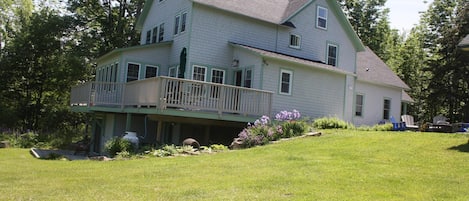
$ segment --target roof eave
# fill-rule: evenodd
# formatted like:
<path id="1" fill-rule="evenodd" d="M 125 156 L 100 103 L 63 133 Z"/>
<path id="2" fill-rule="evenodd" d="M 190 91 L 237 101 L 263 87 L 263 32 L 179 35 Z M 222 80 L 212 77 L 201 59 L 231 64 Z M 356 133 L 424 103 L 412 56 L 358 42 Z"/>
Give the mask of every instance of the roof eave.
<path id="1" fill-rule="evenodd" d="M 144 4 L 144 6 L 142 12 L 139 17 L 136 24 L 136 30 L 142 31 L 144 23 L 148 15 L 154 1 L 152 0 L 146 0 Z"/>

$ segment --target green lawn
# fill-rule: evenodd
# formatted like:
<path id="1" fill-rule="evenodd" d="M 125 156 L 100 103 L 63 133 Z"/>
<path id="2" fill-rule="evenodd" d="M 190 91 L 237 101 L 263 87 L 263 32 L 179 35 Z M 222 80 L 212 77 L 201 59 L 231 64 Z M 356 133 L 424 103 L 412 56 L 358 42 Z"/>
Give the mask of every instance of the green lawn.
<path id="1" fill-rule="evenodd" d="M 26 149 L 0 149 L 0 200 L 189 200 L 360 200 L 452 200 L 469 201 L 469 148 L 467 135 L 405 132 L 365 132 L 341 130 L 327 130 L 322 137 L 302 138 L 245 150 L 231 151 L 209 155 L 168 158 L 153 158 L 123 161 L 51 161 L 34 159 Z"/>

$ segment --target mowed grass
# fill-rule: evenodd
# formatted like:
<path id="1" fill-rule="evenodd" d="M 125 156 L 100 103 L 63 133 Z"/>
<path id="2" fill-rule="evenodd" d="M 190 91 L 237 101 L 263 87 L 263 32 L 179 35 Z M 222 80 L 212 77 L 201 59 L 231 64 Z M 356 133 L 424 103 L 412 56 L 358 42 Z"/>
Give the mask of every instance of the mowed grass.
<path id="1" fill-rule="evenodd" d="M 123 161 L 51 161 L 34 159 L 26 149 L 0 149 L 0 200 L 239 200 L 403 200 L 454 200 L 469 201 L 469 153 L 468 136 L 460 134 L 448 134 L 401 132 L 365 132 L 342 130 L 323 130 L 323 136 L 296 139 L 245 150 L 231 151 L 209 155 L 167 158 L 153 158 Z"/>

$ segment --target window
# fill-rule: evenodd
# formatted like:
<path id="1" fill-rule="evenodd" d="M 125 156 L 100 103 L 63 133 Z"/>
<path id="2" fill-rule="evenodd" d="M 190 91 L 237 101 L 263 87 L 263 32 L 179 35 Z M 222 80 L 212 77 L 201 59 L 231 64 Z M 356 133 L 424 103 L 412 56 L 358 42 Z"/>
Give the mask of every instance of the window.
<path id="1" fill-rule="evenodd" d="M 293 75 L 292 71 L 285 70 L 281 70 L 280 79 L 280 94 L 291 95 L 291 91 L 292 83 L 291 85 L 292 79 L 292 75 Z"/>
<path id="2" fill-rule="evenodd" d="M 206 77 L 206 67 L 198 66 L 194 66 L 193 68 L 193 72 L 192 76 L 193 80 L 203 81 L 207 80 L 205 79 Z"/>
<path id="3" fill-rule="evenodd" d="M 187 17 L 187 13 L 183 13 L 181 19 L 182 17 L 181 22 L 181 29 L 180 31 L 181 33 L 185 31 L 186 29 L 186 23 Z"/>
<path id="4" fill-rule="evenodd" d="M 244 87 L 249 88 L 251 88 L 252 80 L 252 70 L 248 69 L 250 70 L 246 70 L 245 73 L 244 83 Z"/>
<path id="5" fill-rule="evenodd" d="M 291 34 L 290 37 L 290 47 L 299 49 L 300 47 L 301 42 L 301 38 L 300 36 L 295 34 Z"/>
<path id="6" fill-rule="evenodd" d="M 180 16 L 179 15 L 175 17 L 174 31 L 174 35 L 177 35 L 179 30 Z"/>
<path id="7" fill-rule="evenodd" d="M 328 65 L 337 66 L 337 47 L 336 45 L 328 44 L 327 47 L 327 63 Z"/>
<path id="8" fill-rule="evenodd" d="M 363 104 L 364 96 L 362 95 L 356 95 L 355 112 L 355 116 L 362 117 L 363 115 Z"/>
<path id="9" fill-rule="evenodd" d="M 164 39 L 164 23 L 160 25 L 159 28 L 159 37 L 158 42 L 162 42 Z"/>
<path id="10" fill-rule="evenodd" d="M 317 17 L 316 26 L 319 28 L 323 29 L 327 29 L 327 22 L 328 10 L 326 8 L 318 6 L 317 11 Z"/>
<path id="11" fill-rule="evenodd" d="M 147 65 L 146 68 L 145 74 L 145 78 L 157 77 L 158 73 L 158 68 L 157 66 L 153 66 Z"/>
<path id="12" fill-rule="evenodd" d="M 113 73 L 114 71 L 112 82 L 117 82 L 118 72 L 118 63 L 115 63 L 113 66 Z"/>
<path id="13" fill-rule="evenodd" d="M 385 120 L 389 120 L 390 118 L 390 114 L 391 100 L 389 99 L 384 99 L 383 108 L 383 119 Z"/>
<path id="14" fill-rule="evenodd" d="M 147 30 L 146 39 L 146 44 L 149 44 L 151 41 L 151 30 L 149 30 L 148 32 Z"/>
<path id="15" fill-rule="evenodd" d="M 154 43 L 158 42 L 157 41 L 158 27 L 155 27 L 153 28 L 152 41 L 150 42 Z"/>
<path id="16" fill-rule="evenodd" d="M 169 70 L 168 76 L 171 77 L 177 77 L 178 73 L 178 67 L 170 67 Z"/>
<path id="17" fill-rule="evenodd" d="M 212 75 L 211 82 L 216 83 L 223 84 L 224 82 L 224 75 L 225 71 L 216 69 L 212 69 Z"/>
<path id="18" fill-rule="evenodd" d="M 127 76 L 127 82 L 129 82 L 133 81 L 138 80 L 139 76 L 140 65 L 138 64 L 132 63 L 128 63 Z"/>

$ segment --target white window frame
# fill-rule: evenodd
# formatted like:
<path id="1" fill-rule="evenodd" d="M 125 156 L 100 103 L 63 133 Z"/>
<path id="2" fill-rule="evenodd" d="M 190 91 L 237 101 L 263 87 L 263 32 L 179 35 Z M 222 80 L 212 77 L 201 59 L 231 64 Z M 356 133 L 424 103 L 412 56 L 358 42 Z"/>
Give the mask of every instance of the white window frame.
<path id="1" fill-rule="evenodd" d="M 300 49 L 301 47 L 301 37 L 300 35 L 291 33 L 290 36 L 290 38 L 289 47 L 297 49 Z M 293 42 L 293 38 L 294 39 L 296 40 L 294 40 L 296 43 L 295 44 L 291 42 Z"/>
<path id="2" fill-rule="evenodd" d="M 328 18 L 328 9 L 324 7 L 320 6 L 318 6 L 317 9 L 316 23 L 316 27 L 320 29 L 327 30 Z M 324 27 L 320 26 L 320 22 L 319 24 L 320 19 L 324 20 L 325 21 L 325 25 Z M 324 10 L 325 12 L 325 16 L 321 16 L 320 13 L 321 13 L 320 10 Z"/>
<path id="3" fill-rule="evenodd" d="M 293 71 L 289 70 L 281 69 L 280 73 L 279 84 L 279 94 L 286 95 L 291 95 L 292 93 L 293 75 Z M 284 92 L 282 91 L 284 82 L 283 81 L 283 74 L 288 74 L 289 76 L 288 88 L 288 92 Z"/>
<path id="4" fill-rule="evenodd" d="M 174 66 L 169 68 L 168 72 L 168 76 L 171 77 L 176 77 L 174 78 L 178 77 L 179 65 L 178 66 Z M 172 75 L 172 72 L 174 72 L 174 75 Z"/>
<path id="5" fill-rule="evenodd" d="M 176 15 L 175 18 L 174 23 L 174 27 L 173 32 L 174 30 L 174 35 L 178 35 L 180 33 L 179 28 L 180 30 L 181 19 L 181 15 Z"/>
<path id="6" fill-rule="evenodd" d="M 363 117 L 364 115 L 364 106 L 365 96 L 362 94 L 356 94 L 355 97 L 355 116 L 358 117 Z M 361 104 L 358 103 L 358 97 L 361 97 Z M 359 114 L 356 113 L 359 112 Z"/>
<path id="7" fill-rule="evenodd" d="M 251 69 L 245 69 L 244 74 L 243 87 L 250 88 L 252 88 L 252 84 L 253 70 Z M 249 82 L 249 86 L 248 84 L 247 82 Z"/>
<path id="8" fill-rule="evenodd" d="M 187 29 L 187 12 L 183 12 L 181 15 L 180 29 L 179 33 L 180 31 L 180 34 L 184 33 Z"/>
<path id="9" fill-rule="evenodd" d="M 129 65 L 136 65 L 138 66 L 138 70 L 136 80 L 132 80 L 130 81 L 135 81 L 139 80 L 141 69 L 141 64 L 133 62 L 128 62 L 127 64 L 126 71 L 127 69 L 126 74 L 126 82 L 130 82 L 128 81 L 129 79 Z M 132 78 L 134 78 L 133 76 Z"/>
<path id="10" fill-rule="evenodd" d="M 198 65 L 193 65 L 192 72 L 192 80 L 196 80 L 194 74 L 195 76 L 195 72 L 196 68 L 199 68 L 204 69 L 203 80 L 196 79 L 198 80 L 196 81 L 201 81 L 205 82 L 207 78 L 207 67 Z"/>
<path id="11" fill-rule="evenodd" d="M 164 27 L 165 23 L 163 23 L 159 25 L 159 31 L 158 38 L 158 42 L 160 42 L 164 41 L 164 35 L 165 29 Z"/>
<path id="12" fill-rule="evenodd" d="M 158 26 L 155 26 L 152 30 L 152 34 L 151 43 L 155 43 L 158 42 L 158 32 L 159 34 L 158 30 Z"/>
<path id="13" fill-rule="evenodd" d="M 330 65 L 334 66 L 338 66 L 339 49 L 338 45 L 332 44 L 333 43 L 329 43 L 327 44 L 326 55 L 326 64 Z M 335 58 L 330 56 L 330 50 L 329 52 L 330 47 L 334 47 L 335 49 Z M 334 58 L 334 63 L 335 61 L 334 65 L 332 65 L 329 61 L 330 58 Z"/>
<path id="14" fill-rule="evenodd" d="M 211 81 L 212 83 L 225 84 L 225 81 L 226 71 L 221 69 L 213 68 L 211 71 Z M 214 82 L 213 77 L 214 79 L 214 73 L 215 71 L 222 72 L 222 78 L 221 76 L 222 82 L 220 82 L 222 83 Z"/>
<path id="15" fill-rule="evenodd" d="M 118 81 L 119 67 L 119 63 L 117 62 L 112 65 L 113 67 L 114 75 L 113 73 L 113 78 L 112 82 L 116 82 Z"/>
<path id="16" fill-rule="evenodd" d="M 392 102 L 390 98 L 384 98 L 383 101 L 383 119 L 386 120 L 390 120 L 391 114 L 391 106 Z M 384 103 L 387 101 L 389 101 L 389 108 L 386 108 L 386 104 Z M 386 114 L 386 110 L 387 112 L 387 117 Z"/>
<path id="17" fill-rule="evenodd" d="M 150 44 L 151 43 L 152 31 L 153 30 L 148 30 L 146 33 L 146 39 L 145 44 Z"/>
<path id="18" fill-rule="evenodd" d="M 152 77 L 148 77 L 147 74 L 147 69 L 150 68 L 155 68 L 156 70 L 156 75 L 153 77 L 157 77 L 159 73 L 159 67 L 155 65 L 146 65 L 145 68 L 145 76 L 143 77 L 147 78 L 151 78 Z"/>

